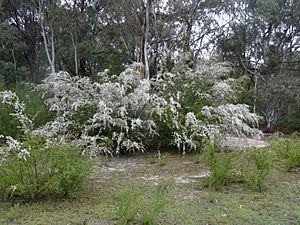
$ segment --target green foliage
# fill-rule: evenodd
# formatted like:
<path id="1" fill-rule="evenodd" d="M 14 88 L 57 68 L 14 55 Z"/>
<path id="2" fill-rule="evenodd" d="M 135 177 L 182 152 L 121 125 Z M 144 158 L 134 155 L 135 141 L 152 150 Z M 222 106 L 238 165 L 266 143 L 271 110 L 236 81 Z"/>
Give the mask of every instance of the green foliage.
<path id="1" fill-rule="evenodd" d="M 148 158 L 148 160 L 150 164 L 154 164 L 158 162 L 157 156 L 153 154 L 151 154 Z"/>
<path id="2" fill-rule="evenodd" d="M 211 145 L 207 145 L 205 148 L 204 156 L 205 160 L 211 171 L 211 177 L 209 177 L 207 181 L 207 185 L 211 188 L 218 191 L 222 191 L 227 183 L 232 180 L 232 176 L 231 172 L 233 168 L 233 154 L 229 153 L 224 154 L 220 153 L 218 153 L 218 151 L 215 147 Z"/>
<path id="3" fill-rule="evenodd" d="M 161 149 L 168 149 L 172 150 L 174 148 L 173 147 L 170 142 L 171 142 L 172 138 L 173 140 L 172 133 L 175 129 L 175 128 L 172 122 L 172 114 L 170 110 L 170 109 L 167 108 L 164 113 L 164 118 L 163 120 L 157 117 L 155 121 L 156 121 L 156 127 L 157 133 L 161 134 L 155 138 L 151 144 L 154 146 L 157 146 L 158 150 Z"/>
<path id="4" fill-rule="evenodd" d="M 143 208 L 142 215 L 142 221 L 141 219 L 142 224 L 147 225 L 152 225 L 157 224 L 157 221 L 159 213 L 164 209 L 166 205 L 166 201 L 167 185 L 161 184 L 156 187 L 156 188 L 153 192 L 151 198 L 151 202 L 148 208 L 149 209 Z"/>
<path id="5" fill-rule="evenodd" d="M 252 150 L 247 150 L 246 157 L 246 161 L 242 163 L 244 163 L 243 172 L 242 170 L 242 175 L 245 181 L 249 183 L 253 188 L 257 189 L 261 192 L 265 187 L 266 189 L 266 181 L 272 167 L 272 165 L 268 151 L 263 149 L 250 149 Z"/>
<path id="6" fill-rule="evenodd" d="M 21 205 L 18 203 L 17 203 L 13 205 L 10 209 L 7 215 L 8 220 L 10 220 L 10 221 L 14 219 L 14 218 L 18 218 L 22 216 L 22 214 Z"/>
<path id="7" fill-rule="evenodd" d="M 28 137 L 21 145 L 21 147 L 30 151 L 30 155 L 24 159 L 17 156 L 18 152 L 15 150 L 10 150 L 7 160 L 2 163 L 0 173 L 0 194 L 3 199 L 33 199 L 50 196 L 55 197 L 73 197 L 77 190 L 84 185 L 91 170 L 91 164 L 88 158 L 82 154 L 81 150 L 75 147 L 65 144 L 56 143 L 45 148 L 45 139 L 40 137 Z"/>
<path id="8" fill-rule="evenodd" d="M 107 67 L 109 71 L 109 75 L 119 75 L 125 68 L 123 64 L 121 64 L 125 61 L 125 57 L 119 54 L 114 53 L 110 53 L 108 57 L 107 58 Z"/>
<path id="9" fill-rule="evenodd" d="M 197 153 L 194 157 L 194 160 L 196 164 L 199 164 L 203 162 L 204 161 L 203 156 L 203 154 L 201 154 Z"/>
<path id="10" fill-rule="evenodd" d="M 0 60 L 0 76 L 4 77 L 5 86 L 8 87 L 13 87 L 17 82 L 24 81 L 27 76 L 28 78 L 29 73 L 26 67 L 17 67 L 15 70 L 13 63 L 9 62 L 5 62 Z"/>
<path id="11" fill-rule="evenodd" d="M 97 112 L 96 108 L 92 106 L 84 106 L 86 107 L 81 107 L 78 111 L 74 112 L 74 114 L 72 117 L 72 119 L 74 122 L 70 128 L 70 132 L 71 131 L 75 133 L 79 136 L 83 131 L 83 124 Z M 100 131 L 95 131 L 96 133 Z"/>
<path id="12" fill-rule="evenodd" d="M 171 155 L 168 153 L 164 153 L 166 154 L 163 154 L 159 160 L 159 164 L 160 166 L 164 166 L 170 161 Z"/>
<path id="13" fill-rule="evenodd" d="M 30 85 L 25 83 L 19 83 L 21 84 L 17 84 L 13 91 L 15 92 L 18 97 L 19 97 L 20 101 L 24 103 L 26 108 L 26 115 L 32 120 L 34 125 L 33 129 L 40 127 L 48 122 L 54 118 L 54 113 L 49 110 L 49 106 L 46 105 L 42 97 L 42 93 L 33 88 L 34 87 Z"/>
<path id="14" fill-rule="evenodd" d="M 296 134 L 290 138 L 286 139 L 281 139 L 274 141 L 273 145 L 271 147 L 276 151 L 277 157 L 282 167 L 289 171 L 291 171 L 300 167 L 300 143 L 299 136 L 298 138 Z"/>
<path id="15" fill-rule="evenodd" d="M 4 77 L 2 76 L 0 76 L 0 91 L 4 91 L 5 89 Z"/>
<path id="16" fill-rule="evenodd" d="M 300 131 L 300 106 L 294 106 L 292 112 L 287 115 L 282 115 L 284 116 L 280 117 L 275 126 L 275 128 L 281 131 L 286 133 L 290 133 L 296 131 Z"/>
<path id="17" fill-rule="evenodd" d="M 117 223 L 118 225 L 137 224 L 152 225 L 157 224 L 157 220 L 160 212 L 164 209 L 167 203 L 167 192 L 168 186 L 165 184 L 159 184 L 149 196 L 144 196 L 140 193 L 135 191 L 126 191 L 121 193 L 119 197 L 116 214 L 117 214 L 118 221 Z"/>
<path id="18" fill-rule="evenodd" d="M 32 128 L 37 128 L 45 124 L 54 118 L 54 114 L 50 111 L 48 106 L 44 102 L 42 98 L 42 93 L 34 90 L 30 85 L 23 83 L 17 85 L 13 90 L 19 98 L 21 102 L 25 104 L 26 111 L 26 115 L 33 121 L 34 127 Z M 0 102 L 0 134 L 3 134 L 5 136 L 10 136 L 18 140 L 22 139 L 23 135 L 23 131 L 19 128 L 20 124 L 17 118 L 11 115 L 14 111 L 13 107 L 5 105 Z M 0 142 L 1 144 L 1 139 Z"/>
<path id="19" fill-rule="evenodd" d="M 15 139 L 19 139 L 22 137 L 23 133 L 21 129 L 18 127 L 21 125 L 17 118 L 11 115 L 11 114 L 15 112 L 13 108 L 13 107 L 3 104 L 0 101 L 0 134 L 4 135 L 5 136 L 10 136 L 14 138 Z M 0 144 L 3 144 L 3 140 L 1 138 L 0 140 Z"/>
<path id="20" fill-rule="evenodd" d="M 139 209 L 138 198 L 140 194 L 136 192 L 128 191 L 122 193 L 121 194 L 118 201 L 118 205 L 116 213 L 117 213 L 118 220 L 117 224 L 120 225 L 125 225 L 135 220 Z"/>
<path id="21" fill-rule="evenodd" d="M 177 109 L 179 113 L 178 121 L 181 126 L 184 126 L 185 122 L 185 115 L 190 112 L 194 112 L 198 120 L 208 120 L 202 116 L 202 110 L 203 106 L 211 105 L 207 99 L 203 98 L 196 97 L 199 92 L 209 93 L 212 83 L 211 83 L 204 79 L 195 79 L 192 83 L 184 79 L 176 79 L 174 85 L 170 85 L 170 86 L 164 95 L 169 96 L 176 96 L 177 92 L 182 93 L 178 102 L 181 106 Z M 167 107 L 164 113 L 163 118 L 159 118 L 155 119 L 157 131 L 160 135 L 154 140 L 157 146 L 157 142 L 159 147 L 159 148 L 173 150 L 177 144 L 173 142 L 174 140 L 174 133 L 181 133 L 182 129 L 178 128 L 174 123 L 174 115 L 170 107 Z M 193 144 L 195 144 L 197 150 L 201 150 L 205 142 L 205 138 L 192 135 L 193 131 L 191 127 L 187 130 L 185 135 L 189 136 L 193 136 Z M 188 85 L 184 86 L 182 84 L 188 82 Z"/>

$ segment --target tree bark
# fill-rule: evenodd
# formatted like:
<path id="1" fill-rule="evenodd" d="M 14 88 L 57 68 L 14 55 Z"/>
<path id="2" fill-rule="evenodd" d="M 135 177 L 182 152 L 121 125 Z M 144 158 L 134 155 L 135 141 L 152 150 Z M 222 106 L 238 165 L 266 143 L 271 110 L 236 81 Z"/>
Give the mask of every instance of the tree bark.
<path id="1" fill-rule="evenodd" d="M 74 55 L 75 67 L 75 73 L 77 77 L 78 75 L 78 60 L 77 51 L 77 47 L 74 35 L 72 31 L 69 33 L 71 34 L 71 38 L 74 51 Z"/>
<path id="2" fill-rule="evenodd" d="M 151 5 L 151 0 L 146 0 L 146 11 L 145 28 L 144 46 L 144 63 L 145 61 L 144 70 L 144 78 L 149 80 L 150 78 L 149 64 L 148 55 L 148 45 L 149 27 L 149 17 Z"/>
<path id="3" fill-rule="evenodd" d="M 145 65 L 144 60 L 145 62 L 145 55 L 144 57 L 145 52 L 144 49 L 145 49 L 144 45 L 145 43 L 144 39 L 145 37 L 144 33 L 143 33 L 140 40 L 140 61 L 139 59 L 140 63 L 140 75 L 141 79 L 144 79 L 145 77 Z M 145 28 L 144 30 L 145 24 L 144 20 L 142 23 L 142 29 L 144 32 Z"/>
<path id="4" fill-rule="evenodd" d="M 39 15 L 41 30 L 41 34 L 43 38 L 44 45 L 47 57 L 50 67 L 50 69 L 51 73 L 55 73 L 55 53 L 54 38 L 54 34 L 53 27 L 51 28 L 51 32 L 50 43 L 49 43 L 46 32 L 43 22 L 42 8 L 42 4 L 41 0 L 39 0 Z M 51 54 L 50 56 L 49 45 L 51 50 Z"/>

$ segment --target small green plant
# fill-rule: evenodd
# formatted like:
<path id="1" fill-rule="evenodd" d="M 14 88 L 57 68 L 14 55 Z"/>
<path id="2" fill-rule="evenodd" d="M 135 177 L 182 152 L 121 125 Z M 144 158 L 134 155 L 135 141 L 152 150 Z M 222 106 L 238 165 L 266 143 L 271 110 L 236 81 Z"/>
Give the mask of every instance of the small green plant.
<path id="1" fill-rule="evenodd" d="M 136 219 L 138 212 L 139 209 L 138 198 L 140 194 L 136 192 L 126 191 L 120 194 L 118 202 L 117 210 L 116 212 L 118 220 L 117 223 L 119 225 L 126 225 L 131 222 L 132 222 Z"/>
<path id="2" fill-rule="evenodd" d="M 233 154 L 229 153 L 224 154 L 220 153 L 218 153 L 218 151 L 215 147 L 211 145 L 207 145 L 205 148 L 204 156 L 206 160 L 207 164 L 210 168 L 211 172 L 212 172 L 211 177 L 208 178 L 206 185 L 213 189 L 218 191 L 222 191 L 227 183 L 232 180 L 232 176 L 231 171 L 233 168 Z"/>
<path id="3" fill-rule="evenodd" d="M 165 153 L 164 156 L 163 154 L 159 160 L 159 164 L 160 166 L 164 166 L 170 161 L 171 155 L 169 153 Z"/>
<path id="4" fill-rule="evenodd" d="M 300 167 L 300 142 L 298 138 L 292 136 L 292 137 L 286 140 L 282 141 L 281 142 L 281 149 L 277 152 L 279 153 L 279 157 L 283 160 L 282 165 L 289 171 L 291 171 Z"/>
<path id="5" fill-rule="evenodd" d="M 216 195 L 215 197 L 214 193 L 209 192 L 207 197 L 207 201 L 210 203 L 215 203 L 216 201 Z"/>
<path id="6" fill-rule="evenodd" d="M 291 150 L 290 149 L 287 155 L 287 158 L 285 162 L 285 167 L 286 167 L 288 171 L 293 171 L 295 169 L 300 168 L 300 151 L 299 147 L 297 148 L 295 148 Z"/>
<path id="7" fill-rule="evenodd" d="M 25 156 L 25 150 L 10 149 L 0 167 L 0 196 L 5 200 L 12 199 L 28 200 L 50 196 L 55 197 L 73 197 L 76 191 L 83 186 L 91 170 L 91 164 L 89 158 L 81 154 L 82 153 L 81 149 L 65 144 L 52 144 L 45 148 L 45 139 L 41 137 L 32 137 L 27 138 L 24 142 L 20 144 L 22 149 L 27 149 L 28 151 Z"/>
<path id="8" fill-rule="evenodd" d="M 272 154 L 272 158 L 274 162 L 274 165 L 278 168 L 283 168 L 288 171 L 292 171 L 295 169 L 300 168 L 300 142 L 299 138 L 297 134 L 293 134 L 288 138 L 273 138 L 271 145 L 268 148 Z"/>
<path id="9" fill-rule="evenodd" d="M 148 209 L 145 207 L 143 208 L 141 222 L 145 225 L 153 225 L 157 223 L 157 220 L 160 212 L 165 208 L 166 204 L 166 195 L 168 187 L 167 185 L 163 184 L 159 184 L 154 191 L 151 196 L 151 201 Z"/>
<path id="10" fill-rule="evenodd" d="M 22 215 L 22 211 L 20 205 L 20 203 L 15 203 L 17 204 L 13 204 L 10 208 L 8 213 L 6 217 L 8 217 L 6 218 L 12 222 L 14 219 L 18 218 Z"/>
<path id="11" fill-rule="evenodd" d="M 118 225 L 137 224 L 152 225 L 157 224 L 157 220 L 160 213 L 165 207 L 167 203 L 167 192 L 168 186 L 165 184 L 159 184 L 155 189 L 150 196 L 145 196 L 141 196 L 141 193 L 134 191 L 127 191 L 123 192 L 119 195 L 117 208 L 116 215 L 118 219 L 117 223 Z M 148 197 L 144 199 L 143 197 Z"/>
<path id="12" fill-rule="evenodd" d="M 150 164 L 154 164 L 158 162 L 158 160 L 156 156 L 157 155 L 151 154 L 148 158 L 148 160 Z"/>
<path id="13" fill-rule="evenodd" d="M 200 164 L 204 162 L 205 162 L 205 160 L 203 156 L 203 154 L 198 153 L 194 156 L 194 160 L 196 164 Z"/>
<path id="14" fill-rule="evenodd" d="M 264 190 L 265 187 L 266 189 L 266 181 L 269 174 L 271 170 L 271 161 L 269 157 L 268 151 L 260 149 L 250 149 L 246 154 L 246 162 L 244 162 L 244 168 L 242 174 L 246 182 L 247 182 L 254 188 L 260 191 L 260 192 Z"/>

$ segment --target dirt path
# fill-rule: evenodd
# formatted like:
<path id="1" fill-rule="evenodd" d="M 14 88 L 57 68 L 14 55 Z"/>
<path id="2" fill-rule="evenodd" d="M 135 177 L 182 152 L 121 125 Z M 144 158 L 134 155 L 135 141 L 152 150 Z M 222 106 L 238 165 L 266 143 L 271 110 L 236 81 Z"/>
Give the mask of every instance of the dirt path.
<path id="1" fill-rule="evenodd" d="M 270 143 L 265 140 L 259 140 L 248 138 L 228 137 L 226 140 L 225 139 L 221 145 L 222 147 L 223 148 L 227 150 L 243 150 L 247 148 L 263 148 L 268 146 L 269 144 Z"/>
<path id="2" fill-rule="evenodd" d="M 119 157 L 109 159 L 109 161 L 101 162 L 97 163 L 94 168 L 95 173 L 92 179 L 100 183 L 105 183 L 109 181 L 118 180 L 128 180 L 147 181 L 151 181 L 151 183 L 156 184 L 162 181 L 174 181 L 177 183 L 190 183 L 199 181 L 199 179 L 203 179 L 209 175 L 208 169 L 195 163 L 193 156 L 173 155 L 175 156 L 170 156 L 170 160 L 168 161 L 166 166 L 161 166 L 157 163 L 155 164 L 151 164 L 148 158 L 144 156 L 133 157 L 129 158 Z"/>
<path id="3" fill-rule="evenodd" d="M 131 157 L 124 157 L 106 158 L 104 157 L 98 161 L 94 167 L 95 173 L 91 179 L 98 183 L 106 183 L 115 180 L 124 180 L 151 181 L 151 183 L 156 184 L 162 181 L 170 180 L 180 184 L 185 184 L 194 183 L 209 176 L 210 173 L 208 169 L 201 165 L 195 163 L 195 155 L 172 155 L 166 166 L 160 166 L 158 163 L 154 164 L 150 164 L 150 156 L 144 155 Z M 261 141 L 247 138 L 236 138 L 230 137 L 223 144 L 223 148 L 228 150 L 239 149 L 243 149 L 251 147 L 261 148 L 266 147 L 269 143 L 265 141 Z"/>

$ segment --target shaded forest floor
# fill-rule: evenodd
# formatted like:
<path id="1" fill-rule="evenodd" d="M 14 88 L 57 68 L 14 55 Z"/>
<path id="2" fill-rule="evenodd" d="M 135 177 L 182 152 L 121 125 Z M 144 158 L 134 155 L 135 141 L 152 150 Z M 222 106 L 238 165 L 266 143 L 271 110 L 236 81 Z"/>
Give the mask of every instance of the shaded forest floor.
<path id="1" fill-rule="evenodd" d="M 289 173 L 285 172 L 273 172 L 268 181 L 268 189 L 264 192 L 260 193 L 252 190 L 244 184 L 238 183 L 231 184 L 225 188 L 224 192 L 211 191 L 203 185 L 205 179 L 209 174 L 208 169 L 202 164 L 196 164 L 196 155 L 173 155 L 166 161 L 166 165 L 153 164 L 153 156 L 145 155 L 142 156 L 98 159 L 95 163 L 93 173 L 86 188 L 73 200 L 41 200 L 34 203 L 0 203 L 0 224 L 29 224 L 33 225 L 40 224 L 117 224 L 117 218 L 116 212 L 119 193 L 126 191 L 141 193 L 141 201 L 148 198 L 157 185 L 163 183 L 168 185 L 165 209 L 161 212 L 158 220 L 160 224 L 184 224 L 188 225 L 199 224 L 300 224 L 300 172 Z"/>

